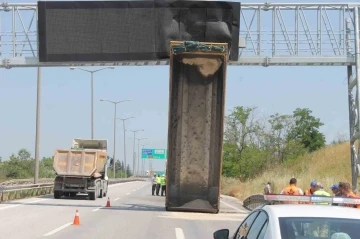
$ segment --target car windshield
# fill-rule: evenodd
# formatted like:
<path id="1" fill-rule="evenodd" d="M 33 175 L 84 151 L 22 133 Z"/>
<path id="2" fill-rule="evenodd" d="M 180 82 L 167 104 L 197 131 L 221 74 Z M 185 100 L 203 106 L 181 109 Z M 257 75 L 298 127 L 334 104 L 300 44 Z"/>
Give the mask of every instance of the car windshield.
<path id="1" fill-rule="evenodd" d="M 286 239 L 295 239 L 316 238 L 339 239 L 353 239 L 358 238 L 359 234 L 360 223 L 360 219 L 344 219 L 340 218 L 300 217 L 280 217 L 279 222 L 281 234 L 281 238 Z"/>

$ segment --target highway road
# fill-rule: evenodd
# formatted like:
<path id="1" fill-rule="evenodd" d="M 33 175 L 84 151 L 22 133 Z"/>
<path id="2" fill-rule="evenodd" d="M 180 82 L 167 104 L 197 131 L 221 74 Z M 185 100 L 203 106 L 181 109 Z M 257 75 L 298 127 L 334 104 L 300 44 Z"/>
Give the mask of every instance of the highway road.
<path id="1" fill-rule="evenodd" d="M 122 238 L 185 239 L 199 239 L 212 238 L 212 234 L 216 229 L 227 228 L 234 232 L 247 213 L 236 200 L 227 197 L 222 199 L 220 214 L 211 214 L 176 212 L 167 212 L 164 207 L 165 197 L 151 195 L 151 187 L 150 182 L 139 181 L 110 185 L 108 194 L 111 204 L 110 208 L 105 208 L 107 197 L 93 201 L 88 200 L 86 196 L 80 195 L 74 198 L 53 199 L 52 195 L 9 202 L 0 204 L 0 211 L 1 219 L 0 228 L 1 238 L 17 239 L 24 238 L 59 238 L 116 239 Z M 72 226 L 76 210 L 78 210 L 80 217 L 80 226 Z"/>

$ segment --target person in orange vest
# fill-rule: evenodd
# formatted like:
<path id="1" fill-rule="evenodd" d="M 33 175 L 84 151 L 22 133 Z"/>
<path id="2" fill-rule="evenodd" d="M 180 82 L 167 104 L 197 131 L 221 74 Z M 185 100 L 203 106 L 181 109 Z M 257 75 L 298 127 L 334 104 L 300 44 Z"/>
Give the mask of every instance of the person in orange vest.
<path id="1" fill-rule="evenodd" d="M 349 183 L 341 182 L 339 184 L 339 190 L 342 195 L 342 197 L 356 198 L 360 198 L 351 190 L 351 187 Z M 346 204 L 343 206 L 349 207 L 353 207 L 359 209 L 360 209 L 360 205 Z"/>
<path id="2" fill-rule="evenodd" d="M 302 189 L 298 187 L 297 186 L 297 180 L 295 178 L 291 178 L 289 184 L 289 186 L 288 186 L 282 190 L 280 194 L 291 195 L 304 195 L 304 193 Z"/>
<path id="3" fill-rule="evenodd" d="M 289 186 L 285 187 L 280 193 L 280 194 L 291 195 L 304 195 L 304 194 L 301 188 L 297 187 L 297 180 L 295 178 L 291 178 L 289 184 Z M 292 204 L 298 204 L 301 202 L 287 202 L 287 201 L 283 203 Z"/>
<path id="4" fill-rule="evenodd" d="M 312 181 L 310 184 L 310 188 L 309 189 L 305 191 L 305 195 L 309 195 L 310 196 L 311 194 L 312 196 L 315 191 L 317 183 L 316 181 Z"/>

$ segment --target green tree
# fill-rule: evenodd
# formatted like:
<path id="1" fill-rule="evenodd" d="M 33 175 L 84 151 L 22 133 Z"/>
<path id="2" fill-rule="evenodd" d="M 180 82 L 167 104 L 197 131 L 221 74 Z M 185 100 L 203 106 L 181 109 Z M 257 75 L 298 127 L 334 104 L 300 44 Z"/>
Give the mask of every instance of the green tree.
<path id="1" fill-rule="evenodd" d="M 289 134 L 294 130 L 295 126 L 295 118 L 291 115 L 281 115 L 277 113 L 270 116 L 268 121 L 270 125 L 270 131 L 268 135 L 269 143 L 269 147 L 268 147 L 272 154 L 271 161 L 270 163 L 281 163 L 287 160 L 293 159 L 299 156 L 304 153 L 304 148 L 301 143 L 289 139 Z"/>
<path id="2" fill-rule="evenodd" d="M 288 137 L 288 141 L 290 140 L 294 140 L 301 143 L 309 152 L 311 152 L 324 147 L 326 142 L 324 134 L 319 131 L 319 128 L 324 125 L 319 118 L 316 118 L 310 114 L 312 114 L 311 110 L 306 108 L 300 109 L 302 108 L 298 108 L 293 112 L 293 116 L 295 120 L 295 125 L 289 133 Z"/>
<path id="3" fill-rule="evenodd" d="M 238 106 L 234 108 L 226 119 L 226 126 L 223 149 L 223 175 L 231 177 L 237 177 L 243 180 L 253 177 L 263 170 L 269 153 L 264 150 L 263 143 L 264 130 L 259 121 L 255 119 L 255 108 Z"/>
<path id="4" fill-rule="evenodd" d="M 27 160 L 29 160 L 31 156 L 30 151 L 29 153 L 26 149 L 22 148 L 24 149 L 20 149 L 18 152 L 18 159 L 22 161 Z"/>
<path id="5" fill-rule="evenodd" d="M 127 169 L 127 177 L 131 177 L 133 175 L 129 165 L 128 163 L 127 167 L 126 171 Z"/>

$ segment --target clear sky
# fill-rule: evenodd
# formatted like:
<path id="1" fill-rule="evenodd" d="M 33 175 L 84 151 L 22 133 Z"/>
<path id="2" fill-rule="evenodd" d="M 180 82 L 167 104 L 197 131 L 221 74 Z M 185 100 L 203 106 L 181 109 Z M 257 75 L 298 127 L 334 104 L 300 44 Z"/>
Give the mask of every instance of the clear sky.
<path id="1" fill-rule="evenodd" d="M 282 114 L 290 114 L 296 107 L 303 107 L 310 108 L 315 116 L 320 118 L 326 124 L 321 128 L 329 142 L 339 133 L 349 134 L 346 67 L 244 67 L 228 66 L 226 105 L 227 112 L 232 108 L 239 105 L 250 106 L 258 106 L 261 112 L 268 115 L 278 112 Z M 125 102 L 118 105 L 117 116 L 122 117 L 133 116 L 137 118 L 127 121 L 127 129 L 144 129 L 144 132 L 137 133 L 137 137 L 145 137 L 149 139 L 141 141 L 149 148 L 166 148 L 167 136 L 169 72 L 169 66 L 159 66 L 153 67 L 146 66 L 142 67 L 118 67 L 113 70 L 105 70 L 94 74 L 95 81 L 94 86 L 95 138 L 107 139 L 109 144 L 109 154 L 113 153 L 113 123 L 114 105 L 106 102 L 100 102 L 100 98 L 116 101 L 132 98 L 132 102 Z M 67 67 L 60 68 L 42 68 L 41 117 L 41 144 L 40 149 L 41 157 L 51 156 L 57 148 L 70 148 L 73 138 L 90 138 L 90 74 L 79 70 L 72 71 Z M 6 160 L 11 153 L 15 153 L 21 148 L 27 148 L 34 156 L 36 100 L 36 68 L 14 68 L 10 70 L 0 69 L 0 155 Z M 122 121 L 118 121 L 117 140 L 117 155 L 123 160 L 123 140 Z M 127 162 L 132 158 L 133 146 L 133 133 L 126 133 L 127 151 Z M 157 163 L 154 168 L 158 170 L 163 168 L 164 163 Z"/>

